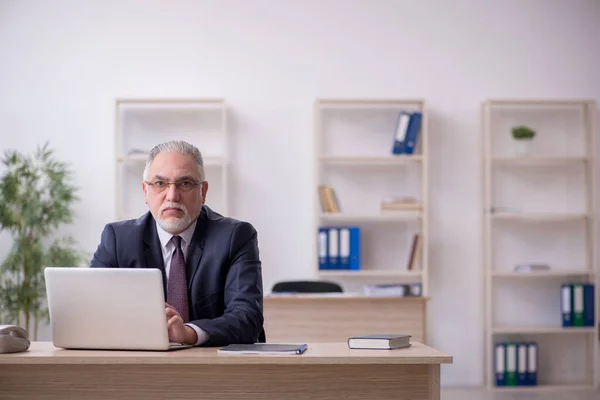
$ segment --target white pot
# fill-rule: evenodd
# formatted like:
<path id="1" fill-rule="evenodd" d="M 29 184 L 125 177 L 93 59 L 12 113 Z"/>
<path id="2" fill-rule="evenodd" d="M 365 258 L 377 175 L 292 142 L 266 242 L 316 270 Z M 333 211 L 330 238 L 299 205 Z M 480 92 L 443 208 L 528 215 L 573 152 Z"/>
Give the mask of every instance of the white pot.
<path id="1" fill-rule="evenodd" d="M 533 140 L 531 139 L 513 139 L 515 144 L 515 151 L 517 156 L 525 156 L 530 154 L 531 152 L 531 148 Z"/>

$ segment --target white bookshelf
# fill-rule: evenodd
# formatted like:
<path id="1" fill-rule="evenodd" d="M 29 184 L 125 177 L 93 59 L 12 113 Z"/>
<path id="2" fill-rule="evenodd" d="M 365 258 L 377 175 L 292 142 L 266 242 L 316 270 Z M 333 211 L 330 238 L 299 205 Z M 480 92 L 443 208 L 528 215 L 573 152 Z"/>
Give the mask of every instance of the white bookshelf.
<path id="1" fill-rule="evenodd" d="M 501 391 L 536 391 L 598 387 L 598 319 L 599 314 L 598 261 L 596 143 L 596 102 L 588 100 L 514 100 L 487 100 L 482 106 L 483 138 L 483 268 L 485 316 L 484 320 L 486 384 L 489 389 Z M 538 359 L 537 386 L 496 387 L 494 371 L 494 343 L 506 341 L 534 341 L 538 343 Z M 595 327 L 562 327 L 559 286 L 564 283 L 595 283 Z M 525 124 L 536 131 L 531 154 L 517 156 L 512 142 L 511 127 Z M 548 264 L 551 270 L 529 272 L 514 272 L 514 265 L 527 263 Z"/>
<path id="2" fill-rule="evenodd" d="M 317 99 L 314 105 L 314 139 L 315 149 L 314 180 L 314 272 L 317 279 L 338 281 L 348 292 L 361 293 L 365 284 L 392 283 L 404 284 L 422 283 L 422 297 L 428 296 L 428 219 L 428 126 L 426 105 L 424 99 Z M 318 254 L 318 230 L 319 226 L 359 226 L 361 231 L 361 267 L 359 271 L 337 270 L 320 270 Z M 414 154 L 391 154 L 398 116 L 401 111 L 422 112 L 422 121 Z M 382 199 L 391 196 L 411 196 L 421 201 L 423 211 L 382 211 L 380 206 Z M 328 213 L 322 211 L 317 187 L 322 184 L 333 187 L 340 207 L 340 213 Z M 423 239 L 420 266 L 418 270 L 407 270 L 413 235 L 421 232 Z"/>
<path id="3" fill-rule="evenodd" d="M 227 125 L 227 111 L 224 99 L 174 99 L 131 98 L 115 100 L 115 128 L 116 216 L 117 220 L 137 218 L 148 211 L 141 188 L 143 170 L 150 150 L 157 144 L 170 140 L 183 140 L 196 146 L 202 154 L 209 187 L 206 204 L 219 213 L 228 214 L 228 173 L 229 147 Z"/>

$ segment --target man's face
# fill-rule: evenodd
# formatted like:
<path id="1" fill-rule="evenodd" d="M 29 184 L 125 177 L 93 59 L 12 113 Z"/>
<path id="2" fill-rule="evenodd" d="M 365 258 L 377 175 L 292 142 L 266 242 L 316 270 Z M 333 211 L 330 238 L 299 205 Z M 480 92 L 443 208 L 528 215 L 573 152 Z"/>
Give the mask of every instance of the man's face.
<path id="1" fill-rule="evenodd" d="M 174 235 L 181 233 L 198 217 L 208 189 L 208 182 L 197 185 L 202 181 L 192 155 L 186 155 L 175 152 L 162 152 L 156 156 L 150 166 L 146 179 L 151 185 L 145 182 L 141 183 L 144 193 L 145 201 L 158 224 L 166 231 Z M 175 186 L 173 182 L 177 183 L 180 187 Z"/>

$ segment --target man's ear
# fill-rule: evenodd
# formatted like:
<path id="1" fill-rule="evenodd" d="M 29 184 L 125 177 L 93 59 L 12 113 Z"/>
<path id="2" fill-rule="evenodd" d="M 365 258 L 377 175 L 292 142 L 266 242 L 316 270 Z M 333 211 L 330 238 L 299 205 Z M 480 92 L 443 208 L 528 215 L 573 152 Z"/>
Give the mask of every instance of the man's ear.
<path id="1" fill-rule="evenodd" d="M 147 192 L 148 184 L 147 186 L 146 182 L 142 181 L 142 189 L 144 196 L 145 203 L 148 204 L 147 196 Z"/>
<path id="2" fill-rule="evenodd" d="M 207 191 L 208 191 L 208 186 L 209 186 L 208 182 L 204 182 L 202 185 L 202 204 L 205 204 Z"/>

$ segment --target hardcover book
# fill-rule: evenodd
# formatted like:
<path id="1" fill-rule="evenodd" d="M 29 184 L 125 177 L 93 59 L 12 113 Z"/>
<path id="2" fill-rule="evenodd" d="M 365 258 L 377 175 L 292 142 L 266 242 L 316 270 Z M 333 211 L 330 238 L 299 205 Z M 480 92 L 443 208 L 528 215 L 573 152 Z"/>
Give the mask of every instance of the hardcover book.
<path id="1" fill-rule="evenodd" d="M 370 335 L 352 337 L 348 339 L 348 346 L 352 349 L 394 349 L 410 347 L 411 345 L 410 340 L 412 335 L 404 334 L 374 334 Z"/>

